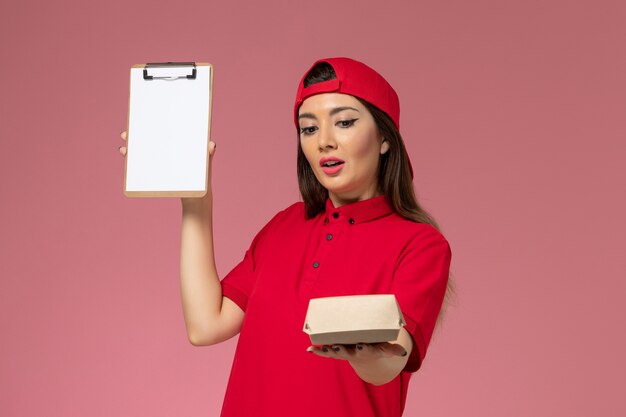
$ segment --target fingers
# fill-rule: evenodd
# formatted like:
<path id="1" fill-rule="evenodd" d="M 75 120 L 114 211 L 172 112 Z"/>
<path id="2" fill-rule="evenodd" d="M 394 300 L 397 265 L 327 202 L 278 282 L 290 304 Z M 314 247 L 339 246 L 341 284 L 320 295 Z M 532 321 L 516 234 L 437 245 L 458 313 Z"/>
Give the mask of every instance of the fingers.
<path id="1" fill-rule="evenodd" d="M 401 345 L 384 342 L 371 344 L 365 343 L 359 343 L 355 345 L 324 345 L 320 347 L 310 346 L 307 351 L 323 357 L 338 359 L 349 360 L 373 359 L 382 357 L 399 356 L 404 356 L 408 353 Z"/>
<path id="2" fill-rule="evenodd" d="M 216 147 L 216 143 L 212 141 L 209 141 L 209 154 L 211 158 L 215 153 Z M 122 147 L 118 147 L 119 153 L 125 156 L 127 152 L 127 147 L 123 146 Z M 125 141 L 127 140 L 127 131 L 124 131 L 120 133 L 120 137 Z"/>
<path id="3" fill-rule="evenodd" d="M 212 157 L 215 153 L 216 147 L 216 143 L 212 141 L 209 141 L 209 155 Z"/>
<path id="4" fill-rule="evenodd" d="M 357 357 L 358 353 L 355 348 L 355 345 L 334 345 L 324 345 L 320 347 L 310 346 L 306 351 L 311 352 L 323 357 L 338 359 L 347 360 L 353 359 Z"/>
<path id="5" fill-rule="evenodd" d="M 342 349 L 340 345 L 334 345 L 330 346 L 328 345 L 324 345 L 320 347 L 311 346 L 306 351 L 311 352 L 323 357 L 338 359 L 343 359 L 345 360 L 350 358 L 346 349 Z"/>
<path id="6" fill-rule="evenodd" d="M 375 354 L 378 356 L 390 357 L 393 356 L 406 356 L 408 353 L 403 346 L 397 343 L 381 342 L 382 343 L 364 344 L 357 344 L 362 346 L 364 351 L 369 350 L 371 354 Z"/>
<path id="7" fill-rule="evenodd" d="M 121 155 L 126 156 L 127 150 L 128 149 L 124 146 L 120 146 L 122 147 L 118 147 L 118 151 L 119 151 Z M 125 141 L 127 140 L 127 131 L 124 131 L 120 133 L 120 137 Z"/>

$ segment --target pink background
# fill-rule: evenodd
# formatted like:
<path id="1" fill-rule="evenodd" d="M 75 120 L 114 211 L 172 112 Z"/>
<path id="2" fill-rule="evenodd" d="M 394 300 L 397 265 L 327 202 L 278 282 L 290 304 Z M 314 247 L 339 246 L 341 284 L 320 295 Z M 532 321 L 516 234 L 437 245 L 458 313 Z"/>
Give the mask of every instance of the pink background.
<path id="1" fill-rule="evenodd" d="M 216 257 L 221 278 L 242 258 L 252 238 L 272 215 L 298 199 L 292 103 L 299 77 L 317 57 L 348 55 L 377 68 L 398 90 L 402 105 L 402 132 L 413 162 L 418 198 L 434 215 L 451 244 L 459 297 L 433 341 L 423 368 L 411 380 L 406 416 L 625 416 L 625 236 L 626 4 L 622 1 L 318 1 L 299 4 L 293 1 L 113 1 L 3 2 L 0 6 L 1 85 L 0 220 L 0 416 L 217 416 L 221 407 L 237 337 L 215 347 L 193 347 L 186 339 L 178 284 L 181 207 L 178 199 L 129 199 L 122 194 L 124 161 L 117 151 L 127 119 L 129 69 L 133 64 L 160 61 L 208 61 L 215 65 L 213 138 L 219 146 L 214 163 Z"/>

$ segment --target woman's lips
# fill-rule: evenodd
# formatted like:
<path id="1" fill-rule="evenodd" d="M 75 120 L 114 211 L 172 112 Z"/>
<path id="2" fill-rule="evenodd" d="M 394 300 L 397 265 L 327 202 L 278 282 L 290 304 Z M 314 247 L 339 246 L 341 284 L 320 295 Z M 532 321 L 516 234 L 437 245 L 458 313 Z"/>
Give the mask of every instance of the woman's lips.
<path id="1" fill-rule="evenodd" d="M 340 159 L 335 156 L 325 156 L 320 159 L 319 163 L 322 170 L 328 175 L 333 175 L 338 173 L 342 168 L 345 161 Z M 328 166 L 325 164 L 333 164 L 335 165 Z"/>
<path id="2" fill-rule="evenodd" d="M 345 163 L 341 163 L 331 167 L 322 166 L 322 170 L 327 174 L 330 175 L 338 173 L 342 168 L 344 164 Z"/>

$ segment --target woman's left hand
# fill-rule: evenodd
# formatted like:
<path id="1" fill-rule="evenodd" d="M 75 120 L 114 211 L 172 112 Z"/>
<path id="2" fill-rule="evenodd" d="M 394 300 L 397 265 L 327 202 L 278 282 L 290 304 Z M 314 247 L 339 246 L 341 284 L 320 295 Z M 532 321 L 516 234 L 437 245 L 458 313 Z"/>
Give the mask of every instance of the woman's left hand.
<path id="1" fill-rule="evenodd" d="M 361 343 L 349 345 L 335 344 L 337 345 L 324 345 L 320 347 L 310 346 L 306 351 L 311 352 L 323 357 L 338 359 L 361 362 L 362 361 L 366 362 L 380 358 L 386 358 L 396 356 L 405 356 L 407 353 L 401 344 L 384 342 L 371 344 L 365 343 Z"/>

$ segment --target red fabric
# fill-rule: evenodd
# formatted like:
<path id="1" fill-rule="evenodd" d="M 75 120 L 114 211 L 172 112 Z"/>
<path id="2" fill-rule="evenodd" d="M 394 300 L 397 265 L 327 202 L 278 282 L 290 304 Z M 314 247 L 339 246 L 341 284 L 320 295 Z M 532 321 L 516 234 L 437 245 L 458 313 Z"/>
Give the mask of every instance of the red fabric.
<path id="1" fill-rule="evenodd" d="M 254 238 L 243 259 L 221 282 L 224 295 L 231 299 L 246 312 L 238 342 L 222 410 L 222 417 L 259 417 L 285 415 L 304 417 L 322 416 L 399 417 L 403 412 L 411 373 L 417 371 L 424 358 L 445 293 L 451 258 L 450 246 L 445 238 L 431 225 L 416 223 L 402 218 L 393 212 L 385 197 L 380 196 L 335 208 L 329 198 L 326 203 L 326 212 L 305 221 L 304 203 L 298 202 L 275 215 Z M 414 347 L 405 368 L 395 379 L 384 385 L 376 386 L 361 380 L 347 361 L 321 357 L 305 351 L 311 344 L 308 335 L 302 331 L 309 299 L 319 297 L 395 293 L 406 322 L 406 329 L 414 339 Z"/>

